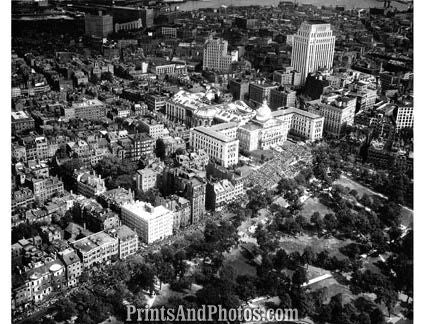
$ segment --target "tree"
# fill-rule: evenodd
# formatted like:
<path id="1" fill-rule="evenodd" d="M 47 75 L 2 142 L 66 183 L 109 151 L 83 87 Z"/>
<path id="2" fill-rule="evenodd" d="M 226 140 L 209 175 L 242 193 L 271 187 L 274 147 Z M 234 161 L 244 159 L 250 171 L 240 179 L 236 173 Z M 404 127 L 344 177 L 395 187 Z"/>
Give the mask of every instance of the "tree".
<path id="1" fill-rule="evenodd" d="M 300 286 L 308 281 L 307 278 L 306 269 L 305 271 L 304 267 L 298 267 L 293 274 L 292 279 L 292 283 L 297 286 Z"/>
<path id="2" fill-rule="evenodd" d="M 326 214 L 323 220 L 323 221 L 325 228 L 329 231 L 333 231 L 338 226 L 338 222 L 336 218 L 333 214 Z"/>
<path id="3" fill-rule="evenodd" d="M 315 254 L 310 246 L 306 247 L 302 256 L 302 259 L 305 264 L 307 264 L 307 268 L 308 270 L 308 265 L 313 263 L 314 257 L 315 259 Z"/>
<path id="4" fill-rule="evenodd" d="M 65 298 L 58 299 L 60 300 L 55 304 L 55 310 L 56 308 L 57 312 L 55 319 L 58 321 L 65 321 L 76 315 L 77 315 L 76 307 L 77 305 L 68 298 L 66 296 Z"/>
<path id="5" fill-rule="evenodd" d="M 310 222 L 314 225 L 317 230 L 317 231 L 321 231 L 323 227 L 323 223 L 322 218 L 319 212 L 317 212 L 317 211 L 313 213 L 310 219 Z"/>
<path id="6" fill-rule="evenodd" d="M 256 278 L 252 276 L 248 275 L 241 275 L 236 278 L 236 287 L 235 291 L 237 295 L 238 295 L 240 299 L 246 302 L 251 299 L 255 297 L 257 294 L 256 282 Z"/>
<path id="7" fill-rule="evenodd" d="M 397 292 L 392 289 L 391 286 L 386 286 L 384 287 L 378 287 L 376 293 L 377 297 L 376 301 L 379 303 L 384 303 L 388 310 L 388 316 L 390 317 L 393 309 L 396 304 L 398 297 L 398 296 Z"/>

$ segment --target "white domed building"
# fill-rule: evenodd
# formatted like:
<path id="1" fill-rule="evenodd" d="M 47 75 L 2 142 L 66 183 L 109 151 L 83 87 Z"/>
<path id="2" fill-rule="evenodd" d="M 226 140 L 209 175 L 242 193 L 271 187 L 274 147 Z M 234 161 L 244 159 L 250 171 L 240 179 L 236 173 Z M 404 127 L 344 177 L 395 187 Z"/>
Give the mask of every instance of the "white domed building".
<path id="1" fill-rule="evenodd" d="M 249 122 L 239 128 L 238 131 L 239 146 L 242 151 L 248 152 L 259 149 L 264 150 L 270 149 L 271 146 L 282 144 L 286 139 L 288 125 L 284 121 L 274 118 L 266 100 L 264 100 L 261 106 L 256 111 L 256 116 Z"/>

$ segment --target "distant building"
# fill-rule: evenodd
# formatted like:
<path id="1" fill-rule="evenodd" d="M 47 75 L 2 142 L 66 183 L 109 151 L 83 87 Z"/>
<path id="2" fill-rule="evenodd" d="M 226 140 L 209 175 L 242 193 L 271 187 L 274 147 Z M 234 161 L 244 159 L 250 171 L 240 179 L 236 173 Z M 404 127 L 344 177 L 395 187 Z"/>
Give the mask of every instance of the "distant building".
<path id="1" fill-rule="evenodd" d="M 249 93 L 249 80 L 233 79 L 229 81 L 229 90 L 232 95 L 234 100 L 242 100 L 246 99 L 246 98 Z"/>
<path id="2" fill-rule="evenodd" d="M 13 134 L 17 134 L 27 130 L 31 130 L 35 128 L 35 123 L 34 119 L 25 112 L 23 111 L 17 111 L 11 113 L 12 120 L 11 122 L 12 128 L 12 132 Z"/>
<path id="3" fill-rule="evenodd" d="M 232 56 L 228 52 L 228 42 L 220 38 L 215 38 L 209 37 L 206 41 L 204 45 L 203 58 L 203 70 L 213 70 L 226 72 L 229 71 L 232 61 Z"/>
<path id="4" fill-rule="evenodd" d="M 104 38 L 113 32 L 113 17 L 110 15 L 103 15 L 101 10 L 98 15 L 94 15 L 88 14 L 85 15 L 85 34 L 89 36 L 100 38 Z"/>
<path id="5" fill-rule="evenodd" d="M 301 73 L 297 71 L 292 67 L 288 67 L 284 70 L 277 70 L 273 72 L 273 80 L 274 82 L 278 82 L 280 85 L 294 87 L 294 88 L 298 88 L 302 85 L 301 82 L 302 82 Z"/>
<path id="6" fill-rule="evenodd" d="M 138 19 L 133 21 L 121 23 L 115 23 L 114 28 L 115 28 L 115 32 L 123 31 L 134 30 L 139 29 L 143 27 L 142 19 L 140 18 Z"/>
<path id="7" fill-rule="evenodd" d="M 148 203 L 137 201 L 130 204 L 126 204 L 122 206 L 122 222 L 130 228 L 134 229 L 142 241 L 149 244 L 155 241 L 160 240 L 172 235 L 173 231 L 173 212 L 162 206 L 154 207 Z"/>
<path id="8" fill-rule="evenodd" d="M 96 99 L 92 99 L 88 100 L 84 99 L 83 101 L 73 103 L 71 107 L 64 108 L 64 118 L 69 119 L 77 118 L 91 120 L 98 120 L 106 116 L 106 106 L 100 100 Z"/>
<path id="9" fill-rule="evenodd" d="M 256 104 L 262 104 L 265 99 L 269 105 L 270 103 L 270 98 L 271 90 L 274 89 L 278 88 L 278 86 L 262 82 L 263 83 L 250 83 L 249 88 L 249 100 L 255 103 Z"/>
<path id="10" fill-rule="evenodd" d="M 292 90 L 283 88 L 275 88 L 277 89 L 272 89 L 270 92 L 270 107 L 272 110 L 276 110 L 277 108 L 286 107 L 295 107 L 296 99 L 296 92 Z"/>
<path id="11" fill-rule="evenodd" d="M 331 69 L 333 65 L 335 42 L 335 37 L 330 24 L 323 21 L 313 20 L 311 21 L 306 21 L 302 23 L 296 35 L 294 35 L 291 60 L 291 66 L 301 73 L 301 84 L 304 84 L 307 76 L 310 72 L 315 72 L 320 68 L 324 68 Z"/>

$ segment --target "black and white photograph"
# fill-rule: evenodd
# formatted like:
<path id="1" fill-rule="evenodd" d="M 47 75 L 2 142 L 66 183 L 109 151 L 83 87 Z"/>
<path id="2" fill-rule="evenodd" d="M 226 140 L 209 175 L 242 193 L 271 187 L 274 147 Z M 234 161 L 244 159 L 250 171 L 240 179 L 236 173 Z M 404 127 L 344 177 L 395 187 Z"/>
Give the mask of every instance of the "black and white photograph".
<path id="1" fill-rule="evenodd" d="M 287 324 L 420 324 L 425 299 L 417 299 L 425 269 L 418 269 L 422 260 L 421 227 L 425 209 L 420 187 L 425 181 L 419 174 L 425 161 L 414 163 L 414 145 L 420 150 L 423 142 L 420 120 L 414 132 L 414 120 L 421 117 L 421 91 L 425 88 L 424 71 L 413 68 L 425 63 L 421 50 L 425 26 L 420 26 L 419 0 L 398 0 L 6 0 L 2 10 L 3 42 L 3 95 L 3 117 L 3 203 L 2 246 L 5 262 L 2 290 L 3 324 L 115 324 L 148 323 Z"/>

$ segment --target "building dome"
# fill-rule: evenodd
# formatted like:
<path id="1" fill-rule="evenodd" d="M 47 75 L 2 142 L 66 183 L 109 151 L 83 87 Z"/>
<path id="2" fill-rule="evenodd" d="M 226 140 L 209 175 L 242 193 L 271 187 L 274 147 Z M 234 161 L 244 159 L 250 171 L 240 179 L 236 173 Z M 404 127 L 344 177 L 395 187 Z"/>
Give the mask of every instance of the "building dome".
<path id="1" fill-rule="evenodd" d="M 256 110 L 256 120 L 262 122 L 264 122 L 268 120 L 272 117 L 271 110 L 268 105 L 266 100 L 264 100 L 262 105 Z"/>

